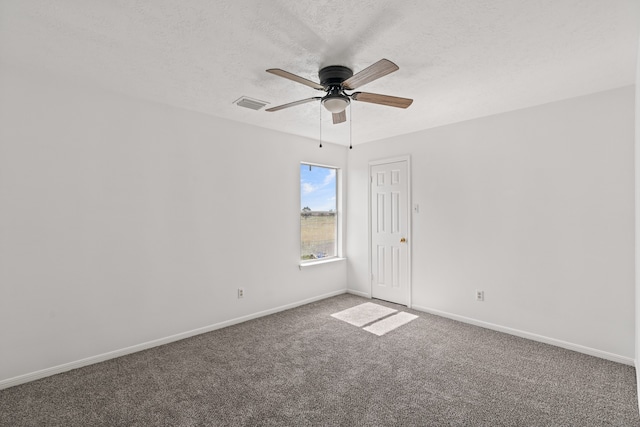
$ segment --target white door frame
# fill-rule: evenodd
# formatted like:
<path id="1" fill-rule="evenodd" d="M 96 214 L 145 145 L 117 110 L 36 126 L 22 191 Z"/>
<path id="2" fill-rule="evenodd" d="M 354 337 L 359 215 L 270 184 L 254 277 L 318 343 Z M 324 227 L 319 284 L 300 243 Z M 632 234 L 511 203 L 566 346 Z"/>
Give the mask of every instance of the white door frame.
<path id="1" fill-rule="evenodd" d="M 407 231 L 408 247 L 407 258 L 407 291 L 406 299 L 408 308 L 412 308 L 412 216 L 412 200 L 411 171 L 411 155 L 402 156 L 371 161 L 370 160 L 368 169 L 370 178 L 368 188 L 368 271 L 370 287 L 369 288 L 369 297 L 373 298 L 372 261 L 372 235 L 371 231 L 372 225 L 372 204 L 371 196 L 372 182 L 371 178 L 372 174 L 372 167 L 378 165 L 406 161 L 407 167 Z"/>

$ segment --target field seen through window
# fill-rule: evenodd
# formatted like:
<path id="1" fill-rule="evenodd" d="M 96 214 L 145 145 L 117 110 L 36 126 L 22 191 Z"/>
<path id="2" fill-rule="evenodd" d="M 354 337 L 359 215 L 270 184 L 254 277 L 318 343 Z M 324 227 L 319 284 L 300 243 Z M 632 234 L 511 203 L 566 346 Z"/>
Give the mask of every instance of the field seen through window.
<path id="1" fill-rule="evenodd" d="M 335 212 L 303 212 L 301 214 L 301 259 L 305 260 L 325 258 L 336 255 L 336 219 Z"/>

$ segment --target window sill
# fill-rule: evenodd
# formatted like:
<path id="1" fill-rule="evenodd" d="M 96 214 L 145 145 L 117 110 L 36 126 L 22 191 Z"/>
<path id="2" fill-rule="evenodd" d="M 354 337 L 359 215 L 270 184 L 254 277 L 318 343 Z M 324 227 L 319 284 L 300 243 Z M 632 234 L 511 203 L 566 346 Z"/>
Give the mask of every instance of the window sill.
<path id="1" fill-rule="evenodd" d="M 347 258 L 339 257 L 333 257 L 331 258 L 318 260 L 305 262 L 299 264 L 299 269 L 301 269 L 322 264 L 327 264 L 340 261 L 345 261 L 346 259 Z"/>

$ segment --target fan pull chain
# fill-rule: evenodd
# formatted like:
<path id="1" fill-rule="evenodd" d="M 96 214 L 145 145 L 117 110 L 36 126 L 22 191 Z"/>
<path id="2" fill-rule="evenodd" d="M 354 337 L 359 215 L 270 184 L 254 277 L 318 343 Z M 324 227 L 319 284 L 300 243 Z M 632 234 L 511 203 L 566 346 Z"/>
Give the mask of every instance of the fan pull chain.
<path id="1" fill-rule="evenodd" d="M 350 144 L 349 149 L 352 149 L 352 123 L 353 109 L 352 104 L 349 109 L 350 109 L 349 119 L 350 127 L 349 125 L 350 139 Z"/>
<path id="2" fill-rule="evenodd" d="M 319 103 L 319 136 L 320 134 L 319 141 L 319 147 L 322 148 L 322 103 Z"/>

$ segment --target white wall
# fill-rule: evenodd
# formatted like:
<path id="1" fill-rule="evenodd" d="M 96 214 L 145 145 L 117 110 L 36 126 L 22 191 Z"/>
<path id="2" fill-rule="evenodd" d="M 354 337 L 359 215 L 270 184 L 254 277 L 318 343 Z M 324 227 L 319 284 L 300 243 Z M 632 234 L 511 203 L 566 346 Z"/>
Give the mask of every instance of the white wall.
<path id="1" fill-rule="evenodd" d="M 0 381 L 264 311 L 346 290 L 346 262 L 339 262 L 299 270 L 299 161 L 307 161 L 346 167 L 347 148 L 328 144 L 319 150 L 317 142 L 144 101 L 130 99 L 43 73 L 16 69 L 4 64 L 0 76 L 0 301 Z M 245 298 L 238 301 L 235 290 L 245 287 Z"/>
<path id="2" fill-rule="evenodd" d="M 402 155 L 412 155 L 412 203 L 420 205 L 420 212 L 413 215 L 413 277 L 412 300 L 414 307 L 534 336 L 632 364 L 634 355 L 634 87 L 624 88 L 442 127 L 355 147 L 349 156 L 348 253 L 349 290 L 370 293 L 368 277 L 367 221 L 368 161 Z M 474 290 L 485 290 L 485 302 L 474 301 Z"/>

